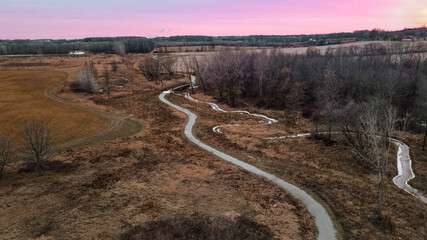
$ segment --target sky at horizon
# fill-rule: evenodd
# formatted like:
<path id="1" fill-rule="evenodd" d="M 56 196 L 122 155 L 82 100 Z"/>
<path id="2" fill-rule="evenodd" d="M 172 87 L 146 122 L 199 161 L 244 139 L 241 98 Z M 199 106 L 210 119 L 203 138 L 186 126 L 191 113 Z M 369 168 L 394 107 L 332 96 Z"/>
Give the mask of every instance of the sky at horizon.
<path id="1" fill-rule="evenodd" d="M 341 32 L 379 28 L 387 30 L 398 30 L 407 27 L 419 27 L 427 25 L 427 0 L 361 0 L 357 1 L 341 0 L 207 0 L 158 0 L 154 1 L 138 0 L 0 0 L 0 39 L 68 39 L 89 37 L 116 36 L 144 36 L 149 37 L 183 35 L 206 35 L 213 36 L 236 35 L 270 35 L 315 34 Z"/>

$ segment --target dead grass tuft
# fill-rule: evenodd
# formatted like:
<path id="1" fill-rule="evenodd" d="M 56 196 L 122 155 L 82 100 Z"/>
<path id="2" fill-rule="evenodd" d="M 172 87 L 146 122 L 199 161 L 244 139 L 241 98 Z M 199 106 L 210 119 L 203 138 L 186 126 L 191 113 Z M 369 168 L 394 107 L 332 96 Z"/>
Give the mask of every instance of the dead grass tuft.
<path id="1" fill-rule="evenodd" d="M 119 239 L 126 240 L 148 240 L 179 239 L 194 240 L 198 239 L 213 240 L 238 240 L 242 239 L 261 240 L 273 239 L 273 235 L 268 227 L 264 226 L 239 215 L 234 221 L 224 217 L 217 217 L 213 218 L 196 214 L 195 214 L 189 217 L 183 218 L 180 217 L 151 222 L 141 226 L 137 226 L 122 235 Z"/>

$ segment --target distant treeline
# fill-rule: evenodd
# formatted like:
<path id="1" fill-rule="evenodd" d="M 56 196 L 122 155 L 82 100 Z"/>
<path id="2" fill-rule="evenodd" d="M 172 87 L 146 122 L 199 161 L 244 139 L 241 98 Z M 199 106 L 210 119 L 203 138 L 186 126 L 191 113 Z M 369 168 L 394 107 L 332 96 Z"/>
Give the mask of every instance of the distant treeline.
<path id="1" fill-rule="evenodd" d="M 326 45 L 339 42 L 330 40 L 348 39 L 361 40 L 385 40 L 400 41 L 406 39 L 410 39 L 414 38 L 419 39 L 423 39 L 427 38 L 427 28 L 423 27 L 421 28 L 407 29 L 396 31 L 386 31 L 379 29 L 357 31 L 345 33 L 318 34 L 306 35 L 286 35 L 282 36 L 278 35 L 263 35 L 241 36 L 221 36 L 217 37 L 203 36 L 184 36 L 162 37 L 155 38 L 154 41 L 160 46 L 166 45 L 173 46 L 173 43 L 187 43 L 185 45 L 191 46 L 194 43 L 205 45 L 215 44 L 220 45 L 227 45 L 239 43 L 245 46 L 277 46 L 281 44 L 300 43 L 307 43 L 309 45 L 318 45 L 316 46 Z"/>
<path id="2" fill-rule="evenodd" d="M 120 37 L 118 38 L 89 38 L 74 40 L 52 40 L 48 39 L 44 40 L 0 40 L 0 55 L 38 54 L 67 54 L 73 51 L 88 51 L 94 53 L 114 53 L 114 43 L 119 42 L 124 43 L 126 52 L 129 53 L 144 53 L 151 52 L 154 48 L 154 43 L 152 40 L 142 37 Z"/>

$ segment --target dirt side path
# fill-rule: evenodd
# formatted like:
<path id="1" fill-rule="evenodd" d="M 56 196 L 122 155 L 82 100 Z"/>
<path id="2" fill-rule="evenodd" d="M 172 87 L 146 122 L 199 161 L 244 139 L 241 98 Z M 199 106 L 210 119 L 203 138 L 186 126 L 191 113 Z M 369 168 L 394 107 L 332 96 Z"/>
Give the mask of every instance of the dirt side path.
<path id="1" fill-rule="evenodd" d="M 55 89 L 62 84 L 68 80 L 69 75 L 67 72 L 67 76 L 61 81 L 53 85 L 44 91 L 44 94 L 48 97 L 56 101 L 66 104 L 71 105 L 75 107 L 91 113 L 97 116 L 102 119 L 105 123 L 104 127 L 103 127 L 94 133 L 68 141 L 55 146 L 59 150 L 63 150 L 71 148 L 84 146 L 92 144 L 103 141 L 112 140 L 116 138 L 122 137 L 129 136 L 138 132 L 142 128 L 141 123 L 133 119 L 132 119 L 130 115 L 118 115 L 106 112 L 93 108 L 79 104 L 67 99 L 62 98 L 57 94 L 55 93 Z"/>

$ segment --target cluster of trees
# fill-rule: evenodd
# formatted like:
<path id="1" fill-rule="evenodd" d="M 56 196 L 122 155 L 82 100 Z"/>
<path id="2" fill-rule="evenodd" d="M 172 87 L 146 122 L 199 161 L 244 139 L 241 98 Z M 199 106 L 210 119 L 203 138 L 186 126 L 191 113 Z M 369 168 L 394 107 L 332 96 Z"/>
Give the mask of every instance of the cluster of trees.
<path id="1" fill-rule="evenodd" d="M 48 122 L 28 122 L 21 133 L 22 139 L 22 147 L 20 151 L 29 155 L 32 156 L 32 161 L 34 161 L 34 168 L 41 176 L 46 168 L 46 161 L 49 154 L 52 148 L 52 144 L 50 127 Z M 10 138 L 4 135 L 0 134 L 0 179 L 2 179 L 4 170 L 7 163 L 8 163 L 14 158 L 17 149 Z"/>
<path id="2" fill-rule="evenodd" d="M 355 51 L 347 48 L 330 50 L 323 54 L 314 48 L 310 48 L 305 55 L 296 54 L 292 55 L 273 50 L 257 52 L 249 51 L 221 52 L 205 59 L 191 58 L 191 73 L 196 75 L 203 91 L 216 96 L 219 100 L 234 106 L 242 102 L 253 102 L 259 106 L 277 109 L 287 109 L 294 114 L 311 118 L 315 123 L 327 126 L 329 142 L 333 131 L 339 130 L 362 162 L 370 165 L 378 172 L 378 207 L 379 217 L 382 218 L 382 184 L 387 175 L 393 160 L 389 158 L 392 144 L 389 140 L 397 127 L 403 130 L 423 128 L 427 136 L 427 61 L 423 54 L 410 53 L 400 54 L 386 54 L 393 51 L 404 52 L 398 49 L 400 45 L 392 46 L 384 51 L 383 47 L 369 45 Z"/>
<path id="3" fill-rule="evenodd" d="M 149 39 L 141 37 L 125 37 L 121 38 L 97 38 L 83 39 L 87 47 L 86 50 L 95 53 L 115 53 L 119 55 L 123 56 L 127 53 L 147 53 L 152 51 L 155 46 L 153 41 Z"/>
<path id="4" fill-rule="evenodd" d="M 93 63 L 91 61 L 90 63 L 86 62 L 84 67 L 76 72 L 74 82 L 70 83 L 70 88 L 72 91 L 79 92 L 95 93 L 96 91 L 96 81 L 98 78 L 98 74 L 96 69 Z"/>
<path id="5" fill-rule="evenodd" d="M 176 58 L 174 57 L 165 57 L 160 59 L 156 57 L 146 57 L 140 61 L 139 64 L 139 68 L 141 72 L 148 81 L 153 81 L 157 84 L 160 82 L 162 85 L 163 83 L 161 76 L 166 74 L 169 79 L 175 74 L 176 70 Z"/>
<path id="6" fill-rule="evenodd" d="M 306 117 L 317 119 L 319 115 L 324 118 L 333 109 L 341 108 L 352 102 L 364 102 L 375 96 L 385 100 L 397 108 L 400 118 L 406 118 L 409 114 L 416 120 L 424 120 L 422 107 L 418 107 L 426 100 L 424 92 L 427 75 L 427 62 L 422 54 L 411 53 L 399 54 L 387 54 L 397 52 L 403 52 L 403 45 L 398 44 L 387 48 L 381 45 L 367 45 L 358 49 L 348 48 L 329 49 L 325 54 L 321 54 L 316 48 L 309 48 L 306 54 L 287 54 L 280 51 L 268 50 L 257 52 L 250 51 L 220 52 L 205 59 L 194 57 L 191 61 L 191 72 L 197 75 L 203 89 L 209 93 L 217 95 L 220 100 L 234 106 L 244 99 L 251 99 L 259 106 L 277 109 L 293 109 L 299 111 Z"/>
<path id="7" fill-rule="evenodd" d="M 151 52 L 154 48 L 154 42 L 149 39 L 141 37 L 124 37 L 122 38 L 93 38 L 78 40 L 0 40 L 0 55 L 36 54 L 67 54 L 73 51 L 88 51 L 94 53 L 117 53 L 122 56 L 126 53 L 144 53 Z"/>

